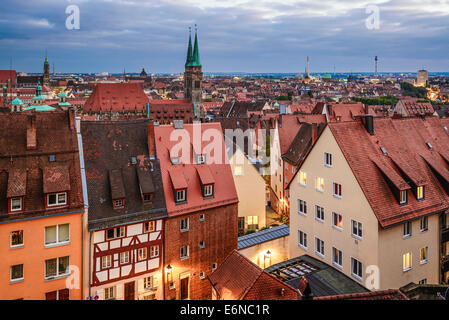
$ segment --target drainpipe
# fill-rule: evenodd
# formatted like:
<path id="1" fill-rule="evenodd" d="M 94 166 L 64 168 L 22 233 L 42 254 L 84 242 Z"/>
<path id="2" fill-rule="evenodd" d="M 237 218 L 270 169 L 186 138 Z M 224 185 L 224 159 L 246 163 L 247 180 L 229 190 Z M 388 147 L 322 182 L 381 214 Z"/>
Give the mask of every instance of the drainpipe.
<path id="1" fill-rule="evenodd" d="M 166 295 L 165 290 L 166 292 L 165 284 L 166 286 L 165 279 L 166 275 L 165 274 L 165 251 L 165 219 L 163 219 L 162 224 L 163 225 L 162 232 L 162 254 L 163 252 L 162 259 L 162 275 L 163 293 L 163 300 L 166 300 Z"/>

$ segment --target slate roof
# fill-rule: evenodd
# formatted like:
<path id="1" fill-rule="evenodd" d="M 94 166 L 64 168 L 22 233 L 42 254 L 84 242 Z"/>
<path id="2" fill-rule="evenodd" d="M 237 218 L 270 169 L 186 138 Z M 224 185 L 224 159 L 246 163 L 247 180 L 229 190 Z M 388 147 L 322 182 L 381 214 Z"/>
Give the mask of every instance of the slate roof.
<path id="1" fill-rule="evenodd" d="M 238 250 L 244 249 L 249 247 L 279 238 L 284 237 L 289 235 L 289 225 L 281 225 L 262 230 L 257 232 L 242 236 L 238 237 Z"/>
<path id="2" fill-rule="evenodd" d="M 449 207 L 449 164 L 443 155 L 447 154 L 449 142 L 449 133 L 445 131 L 438 117 L 426 117 L 425 120 L 418 118 L 405 118 L 401 119 L 379 118 L 374 118 L 374 137 L 370 135 L 360 121 L 333 123 L 328 124 L 336 140 L 377 218 L 382 227 L 386 227 L 406 221 L 445 210 Z M 410 190 L 407 197 L 408 201 L 407 205 L 400 205 L 396 197 L 391 185 L 400 190 L 405 190 L 413 187 L 413 181 L 425 186 L 425 200 L 418 201 Z M 381 150 L 381 146 L 387 151 L 385 155 Z M 428 142 L 432 145 L 432 150 L 427 146 Z"/>
<path id="3" fill-rule="evenodd" d="M 249 112 L 261 112 L 266 103 L 262 101 L 258 102 L 234 101 L 229 102 L 225 102 L 222 106 L 220 112 L 221 117 L 242 118 L 249 118 Z"/>
<path id="4" fill-rule="evenodd" d="M 264 271 L 241 254 L 239 254 L 237 250 L 233 250 L 225 259 L 221 265 L 211 274 L 207 277 L 218 294 L 218 299 L 223 300 L 297 300 L 299 295 L 295 289 Z"/>
<path id="5" fill-rule="evenodd" d="M 0 114 L 0 220 L 4 221 L 17 219 L 43 216 L 65 212 L 76 212 L 83 209 L 83 205 L 80 164 L 79 160 L 78 145 L 73 113 L 69 111 L 58 111 L 45 113 L 18 113 Z M 62 186 L 68 193 L 68 206 L 62 208 L 45 210 L 45 192 L 52 192 L 54 186 Z M 8 214 L 7 198 L 14 196 L 24 196 L 25 212 L 21 213 Z M 27 150 L 27 135 L 27 125 L 35 119 L 36 149 Z M 65 168 L 63 174 L 58 171 L 54 174 L 48 174 L 53 166 Z M 49 155 L 55 155 L 55 162 L 50 162 Z"/>
<path id="6" fill-rule="evenodd" d="M 143 119 L 130 121 L 82 121 L 81 125 L 88 194 L 89 211 L 88 224 L 89 230 L 96 230 L 110 227 L 128 222 L 154 219 L 166 216 L 164 191 L 162 185 L 159 160 L 150 160 L 148 139 L 149 121 Z M 123 209 L 114 209 L 111 201 L 115 198 L 125 198 L 125 205 Z M 148 203 L 143 203 L 142 194 L 154 188 L 153 201 Z M 135 156 L 136 164 L 132 163 Z"/>
<path id="7" fill-rule="evenodd" d="M 149 99 L 147 95 L 144 92 L 140 84 L 136 83 L 98 83 L 95 87 L 91 95 L 83 106 L 83 111 L 96 113 L 101 112 L 111 112 L 136 111 L 134 110 L 146 112 Z"/>
<path id="8" fill-rule="evenodd" d="M 264 270 L 280 280 L 295 288 L 300 288 L 301 277 L 305 277 L 309 285 L 310 290 L 315 297 L 328 296 L 353 293 L 364 293 L 370 291 L 357 282 L 331 266 L 308 255 L 304 255 L 270 266 Z"/>

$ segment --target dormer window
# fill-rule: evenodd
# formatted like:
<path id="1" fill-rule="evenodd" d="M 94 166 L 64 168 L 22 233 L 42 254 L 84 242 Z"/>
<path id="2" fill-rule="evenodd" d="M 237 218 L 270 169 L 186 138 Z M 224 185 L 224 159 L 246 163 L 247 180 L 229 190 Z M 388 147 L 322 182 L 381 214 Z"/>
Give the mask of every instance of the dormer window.
<path id="1" fill-rule="evenodd" d="M 67 204 L 67 193 L 65 192 L 61 192 L 63 193 L 55 193 L 47 194 L 47 205 L 48 207 L 57 206 L 62 206 Z"/>
<path id="2" fill-rule="evenodd" d="M 416 197 L 418 201 L 424 199 L 424 186 L 418 186 L 416 190 Z"/>
<path id="3" fill-rule="evenodd" d="M 206 156 L 204 155 L 197 155 L 197 164 L 205 164 L 206 162 Z"/>
<path id="4" fill-rule="evenodd" d="M 114 209 L 116 209 L 123 208 L 125 203 L 125 199 L 117 199 L 113 200 L 113 205 Z"/>
<path id="5" fill-rule="evenodd" d="M 153 193 L 148 193 L 150 194 L 143 194 L 143 202 L 152 202 L 153 198 Z"/>
<path id="6" fill-rule="evenodd" d="M 175 193 L 175 201 L 177 202 L 181 202 L 186 201 L 186 191 L 188 190 L 184 189 L 180 189 L 182 190 L 176 190 Z"/>
<path id="7" fill-rule="evenodd" d="M 400 201 L 399 201 L 401 205 L 403 204 L 407 204 L 407 190 L 401 190 L 400 193 Z"/>
<path id="8" fill-rule="evenodd" d="M 172 157 L 171 159 L 171 163 L 174 165 L 179 165 L 180 163 L 180 158 L 178 157 Z"/>
<path id="9" fill-rule="evenodd" d="M 214 185 L 205 185 L 207 186 L 203 186 L 203 197 L 212 197 L 214 194 Z"/>
<path id="10" fill-rule="evenodd" d="M 11 198 L 10 201 L 10 210 L 11 212 L 15 212 L 22 211 L 23 205 L 23 197 L 18 197 L 16 198 Z"/>

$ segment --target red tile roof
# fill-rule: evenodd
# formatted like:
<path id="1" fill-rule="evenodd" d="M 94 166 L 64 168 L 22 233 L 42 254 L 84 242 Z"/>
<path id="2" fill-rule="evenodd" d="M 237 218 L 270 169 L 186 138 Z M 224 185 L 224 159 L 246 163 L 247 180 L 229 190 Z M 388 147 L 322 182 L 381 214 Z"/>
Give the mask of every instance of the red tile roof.
<path id="1" fill-rule="evenodd" d="M 49 165 L 43 169 L 43 190 L 45 194 L 52 193 L 61 192 L 70 190 L 70 180 L 68 166 L 59 164 L 57 165 Z"/>
<path id="2" fill-rule="evenodd" d="M 170 100 L 152 100 L 149 106 L 150 118 L 162 124 L 169 124 L 176 120 L 183 120 L 184 123 L 189 123 L 193 121 L 194 115 L 194 105 L 187 99 L 174 99 Z"/>
<path id="3" fill-rule="evenodd" d="M 115 112 L 126 111 L 132 111 L 136 110 L 141 111 L 146 111 L 149 100 L 148 96 L 144 92 L 140 84 L 134 83 L 98 83 L 88 100 L 85 103 L 83 107 L 84 112 L 106 112 L 111 111 Z"/>
<path id="4" fill-rule="evenodd" d="M 370 136 L 361 121 L 329 123 L 329 127 L 353 172 L 380 224 L 385 227 L 446 209 L 449 205 L 447 193 L 443 192 L 443 187 L 438 183 L 424 157 L 430 160 L 439 172 L 445 174 L 449 167 L 448 163 L 439 155 L 438 150 L 445 150 L 449 144 L 449 136 L 443 128 L 438 118 L 434 117 L 427 117 L 425 121 L 419 118 L 406 118 L 402 119 L 374 118 L 374 136 Z M 388 178 L 399 189 L 408 189 L 406 180 L 416 181 L 421 185 L 425 185 L 425 199 L 419 202 L 412 193 L 408 191 L 408 202 L 405 206 L 399 204 L 388 184 Z M 433 147 L 431 151 L 425 142 L 430 142 Z M 381 147 L 385 148 L 387 155 L 382 154 Z M 410 177 L 405 176 L 408 172 Z"/>
<path id="5" fill-rule="evenodd" d="M 363 293 L 349 294 L 329 296 L 318 297 L 314 297 L 313 300 L 411 300 L 403 293 L 397 289 L 391 289 L 387 290 L 378 291 Z"/>
<path id="6" fill-rule="evenodd" d="M 165 192 L 166 203 L 169 216 L 173 216 L 207 209 L 225 205 L 237 203 L 238 199 L 230 166 L 227 154 L 221 126 L 219 123 L 204 123 L 195 128 L 201 132 L 203 139 L 207 133 L 213 133 L 218 139 L 219 144 L 216 149 L 207 152 L 207 148 L 202 150 L 206 155 L 206 164 L 196 164 L 193 158 L 193 152 L 192 141 L 186 141 L 182 145 L 181 154 L 179 154 L 181 160 L 181 164 L 172 164 L 170 157 L 170 150 L 175 146 L 180 144 L 177 138 L 177 134 L 182 134 L 186 137 L 193 139 L 193 128 L 194 124 L 184 124 L 183 129 L 174 129 L 175 126 L 165 125 L 154 127 L 157 158 L 160 159 L 163 185 Z M 214 197 L 209 199 L 204 199 L 201 188 L 201 181 L 197 170 L 204 170 L 206 166 L 210 171 L 210 176 L 206 176 L 205 179 L 212 179 L 215 181 L 214 186 Z M 176 204 L 174 200 L 172 181 L 178 186 L 187 187 L 187 202 L 183 204 Z M 178 181 L 181 170 L 186 181 Z M 175 137 L 175 141 L 170 141 L 171 134 Z M 202 144 L 207 146 L 210 142 L 206 143 Z"/>
<path id="7" fill-rule="evenodd" d="M 208 278 L 212 285 L 219 295 L 217 299 L 228 300 L 297 300 L 299 294 L 294 288 L 272 276 L 260 268 L 238 252 L 237 250 L 233 250 L 226 258 L 223 262 Z"/>
<path id="8" fill-rule="evenodd" d="M 12 80 L 10 81 L 14 84 L 15 82 L 16 84 L 17 74 L 16 70 L 0 70 L 0 83 L 7 83 L 10 78 Z"/>
<path id="9" fill-rule="evenodd" d="M 416 99 L 410 99 L 405 100 L 402 100 L 398 102 L 402 104 L 403 105 L 405 110 L 408 114 L 410 116 L 422 114 L 432 114 L 435 112 L 433 108 L 431 103 L 427 102 L 419 102 L 418 103 Z"/>

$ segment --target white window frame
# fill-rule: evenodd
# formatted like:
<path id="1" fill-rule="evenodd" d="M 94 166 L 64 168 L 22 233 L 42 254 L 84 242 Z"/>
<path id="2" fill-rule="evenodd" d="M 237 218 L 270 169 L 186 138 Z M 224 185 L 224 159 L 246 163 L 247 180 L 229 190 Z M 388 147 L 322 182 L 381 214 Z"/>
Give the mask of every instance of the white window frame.
<path id="1" fill-rule="evenodd" d="M 324 182 L 324 178 L 318 177 L 317 176 L 315 181 L 316 185 L 316 190 L 320 192 L 324 192 L 325 185 Z M 322 185 L 322 189 L 320 188 Z M 320 182 L 322 183 L 319 183 Z"/>
<path id="2" fill-rule="evenodd" d="M 408 253 L 403 254 L 403 270 L 404 272 L 408 271 L 412 269 L 412 258 L 413 256 L 411 252 L 406 252 Z M 406 256 L 409 256 L 408 265 L 406 265 Z"/>
<path id="3" fill-rule="evenodd" d="M 405 221 L 403 225 L 403 238 L 406 239 L 411 237 L 412 235 L 412 222 L 410 221 Z"/>
<path id="4" fill-rule="evenodd" d="M 123 199 L 118 199 L 114 200 L 114 207 L 117 208 L 123 207 Z"/>
<path id="5" fill-rule="evenodd" d="M 143 279 L 143 286 L 145 290 L 150 290 L 154 288 L 154 280 L 153 276 L 148 276 Z"/>
<path id="6" fill-rule="evenodd" d="M 159 245 L 154 245 L 150 247 L 150 258 L 160 257 L 159 256 Z"/>
<path id="7" fill-rule="evenodd" d="M 351 258 L 351 266 L 350 264 L 351 270 L 351 274 L 352 276 L 360 281 L 364 280 L 363 279 L 363 263 L 360 261 L 352 257 Z M 357 274 L 359 273 L 354 273 L 354 263 L 356 263 L 357 268 L 357 271 L 360 271 L 361 275 Z"/>
<path id="8" fill-rule="evenodd" d="M 315 219 L 320 222 L 324 222 L 325 220 L 324 212 L 324 208 L 317 205 L 315 205 Z"/>
<path id="9" fill-rule="evenodd" d="M 332 247 L 332 262 L 333 264 L 341 269 L 343 266 L 342 262 L 343 258 L 342 255 L 342 251 L 336 248 L 337 247 Z"/>
<path id="10" fill-rule="evenodd" d="M 298 230 L 298 246 L 304 249 L 305 250 L 307 250 L 307 234 L 304 232 L 300 230 Z"/>
<path id="11" fill-rule="evenodd" d="M 71 238 L 70 236 L 71 234 L 70 229 L 71 231 L 70 225 L 68 222 L 67 224 L 63 224 L 48 226 L 44 227 L 44 246 L 47 247 L 57 246 L 61 245 L 65 245 L 70 243 Z M 51 228 L 49 227 L 56 227 L 56 242 L 54 243 L 46 243 L 46 236 L 47 228 Z M 68 230 L 69 238 L 69 239 L 64 241 L 60 241 L 59 238 L 59 227 L 64 225 L 68 225 L 69 231 Z"/>
<path id="12" fill-rule="evenodd" d="M 185 245 L 185 246 L 180 247 L 180 259 L 183 260 L 188 259 L 189 257 L 189 245 Z"/>
<path id="13" fill-rule="evenodd" d="M 297 202 L 298 207 L 297 209 L 298 213 L 302 215 L 307 216 L 307 202 L 304 200 L 298 199 Z M 300 210 L 301 206 L 303 207 L 303 211 Z"/>
<path id="14" fill-rule="evenodd" d="M 112 267 L 112 255 L 101 256 L 101 264 L 102 268 L 100 269 L 107 269 Z"/>
<path id="15" fill-rule="evenodd" d="M 116 297 L 116 288 L 117 287 L 113 286 L 104 289 L 104 294 L 105 300 L 114 300 Z M 111 293 L 112 290 L 112 295 Z"/>
<path id="16" fill-rule="evenodd" d="M 303 186 L 306 186 L 307 184 L 307 173 L 303 171 L 300 170 L 298 174 L 298 183 Z"/>
<path id="17" fill-rule="evenodd" d="M 156 229 L 156 221 L 152 220 L 154 221 L 150 221 L 144 222 L 144 226 L 143 227 L 144 229 L 144 233 L 154 232 Z M 148 228 L 146 227 L 148 224 Z"/>
<path id="18" fill-rule="evenodd" d="M 333 196 L 336 198 L 341 199 L 342 197 L 342 185 L 338 183 L 334 182 L 333 183 Z M 336 194 L 335 191 L 336 186 L 339 186 L 337 187 L 340 194 Z"/>
<path id="19" fill-rule="evenodd" d="M 129 251 L 123 251 L 125 252 L 120 252 L 120 265 L 129 263 L 129 258 L 130 256 Z"/>
<path id="20" fill-rule="evenodd" d="M 58 193 L 53 193 L 47 194 L 47 207 L 51 207 L 62 206 L 67 205 L 67 192 L 62 192 Z M 56 195 L 56 203 L 54 204 L 50 204 L 49 199 L 50 195 L 51 197 L 52 195 Z M 59 197 L 60 195 L 64 195 L 65 197 L 65 201 L 63 202 L 59 202 Z"/>
<path id="21" fill-rule="evenodd" d="M 428 257 L 429 253 L 428 253 L 429 251 L 427 245 L 426 247 L 420 248 L 420 264 L 426 264 L 428 261 Z M 423 248 L 425 252 L 425 256 L 423 260 L 423 257 Z"/>
<path id="22" fill-rule="evenodd" d="M 336 230 L 342 231 L 343 229 L 343 219 L 341 214 L 334 212 L 332 212 L 332 224 L 333 228 L 338 229 Z M 341 220 L 341 228 L 338 224 Z M 334 223 L 337 221 L 337 224 Z"/>
<path id="23" fill-rule="evenodd" d="M 202 154 L 198 154 L 200 155 L 197 155 L 197 164 L 205 164 L 206 162 L 206 155 Z"/>
<path id="24" fill-rule="evenodd" d="M 176 197 L 175 201 L 177 202 L 181 202 L 186 201 L 186 190 L 184 189 L 180 190 L 176 190 L 175 193 Z"/>
<path id="25" fill-rule="evenodd" d="M 148 256 L 147 247 L 141 247 L 143 248 L 138 248 L 137 260 L 140 261 L 142 261 L 147 260 Z"/>
<path id="26" fill-rule="evenodd" d="M 70 256 L 66 256 L 62 257 L 59 257 L 50 259 L 46 259 L 44 263 L 44 271 L 45 279 L 56 278 L 57 278 L 69 275 L 70 273 Z M 47 276 L 46 271 L 46 261 L 53 260 L 55 260 L 56 258 L 56 275 L 52 276 Z M 59 259 L 65 258 L 68 257 L 68 267 L 65 272 L 66 273 L 59 273 Z"/>
<path id="27" fill-rule="evenodd" d="M 19 265 L 14 265 L 10 266 L 10 282 L 14 283 L 16 282 L 20 282 L 24 280 L 24 264 L 17 264 Z M 17 266 L 22 266 L 22 277 L 20 278 L 14 278 L 13 280 L 12 275 L 12 268 Z"/>
<path id="28" fill-rule="evenodd" d="M 10 210 L 11 212 L 15 212 L 22 211 L 23 209 L 23 197 L 13 197 L 15 198 L 11 198 L 10 203 Z M 20 205 L 19 208 L 13 209 L 13 202 L 18 200 L 20 201 Z"/>
<path id="29" fill-rule="evenodd" d="M 180 219 L 180 232 L 185 232 L 189 231 L 190 224 L 189 222 L 189 218 L 183 218 L 185 219 Z"/>
<path id="30" fill-rule="evenodd" d="M 424 232 L 428 231 L 428 216 L 424 216 L 426 217 L 422 217 L 420 221 L 420 232 Z"/>
<path id="31" fill-rule="evenodd" d="M 315 238 L 315 253 L 319 256 L 323 258 L 325 257 L 324 248 L 324 241 L 316 237 Z M 320 250 L 321 248 L 321 252 Z"/>
<path id="32" fill-rule="evenodd" d="M 10 248 L 19 248 L 24 247 L 24 230 L 14 230 L 10 232 Z M 22 242 L 21 244 L 13 245 L 12 242 L 12 237 L 13 239 L 12 234 L 14 232 L 21 232 L 22 234 Z"/>
<path id="33" fill-rule="evenodd" d="M 332 154 L 327 152 L 325 152 L 324 155 L 324 166 L 328 167 L 332 167 Z M 331 161 L 328 161 L 329 160 Z"/>
<path id="34" fill-rule="evenodd" d="M 112 228 L 110 229 L 113 229 L 114 236 L 112 237 L 108 237 L 108 230 L 104 231 L 106 232 L 106 240 L 110 240 L 124 237 L 126 232 L 125 228 L 123 225 L 122 227 L 118 227 Z M 120 232 L 119 233 L 119 234 L 116 233 Z"/>
<path id="35" fill-rule="evenodd" d="M 362 223 L 354 220 L 351 220 L 351 235 L 356 238 L 360 240 L 362 240 L 363 236 L 363 225 Z M 354 234 L 354 226 L 356 227 L 357 233 L 358 234 Z M 361 233 L 362 235 L 358 235 Z"/>
<path id="36" fill-rule="evenodd" d="M 214 189 L 214 185 L 207 185 L 203 187 L 203 195 L 204 197 L 208 197 L 213 196 L 214 192 L 213 193 Z"/>
<path id="37" fill-rule="evenodd" d="M 407 190 L 400 190 L 400 201 L 399 201 L 401 205 L 403 204 L 407 204 L 407 192 L 408 194 Z"/>

